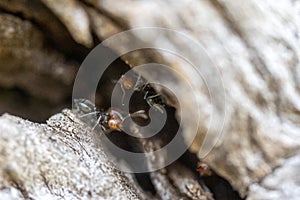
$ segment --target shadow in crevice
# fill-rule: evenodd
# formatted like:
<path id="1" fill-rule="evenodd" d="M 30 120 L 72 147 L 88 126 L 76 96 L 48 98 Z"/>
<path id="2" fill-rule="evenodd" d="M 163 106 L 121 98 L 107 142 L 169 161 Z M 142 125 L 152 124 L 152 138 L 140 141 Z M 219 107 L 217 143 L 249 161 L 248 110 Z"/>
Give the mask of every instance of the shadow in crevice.
<path id="1" fill-rule="evenodd" d="M 204 183 L 210 190 L 213 194 L 215 199 L 218 200 L 244 200 L 239 195 L 237 191 L 236 192 L 227 180 L 213 172 L 211 176 L 200 176 L 200 174 L 196 171 L 197 167 L 197 164 L 199 160 L 196 155 L 188 151 L 184 153 L 184 155 L 180 158 L 180 162 L 191 170 L 196 175 L 199 180 L 199 181 L 203 181 Z"/>

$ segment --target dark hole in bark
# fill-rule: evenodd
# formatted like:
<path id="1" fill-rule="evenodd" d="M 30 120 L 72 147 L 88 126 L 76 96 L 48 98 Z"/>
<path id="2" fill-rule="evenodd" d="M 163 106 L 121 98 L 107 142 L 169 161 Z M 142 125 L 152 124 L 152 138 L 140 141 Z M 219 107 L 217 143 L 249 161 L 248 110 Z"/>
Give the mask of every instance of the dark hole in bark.
<path id="1" fill-rule="evenodd" d="M 199 181 L 203 181 L 204 183 L 210 190 L 213 194 L 215 199 L 218 200 L 241 200 L 243 199 L 239 196 L 238 192 L 233 189 L 229 182 L 214 172 L 211 176 L 200 176 L 200 174 L 196 171 L 197 167 L 197 164 L 199 160 L 196 154 L 194 154 L 188 151 L 186 151 L 179 161 L 188 168 L 195 173 L 198 178 Z"/>

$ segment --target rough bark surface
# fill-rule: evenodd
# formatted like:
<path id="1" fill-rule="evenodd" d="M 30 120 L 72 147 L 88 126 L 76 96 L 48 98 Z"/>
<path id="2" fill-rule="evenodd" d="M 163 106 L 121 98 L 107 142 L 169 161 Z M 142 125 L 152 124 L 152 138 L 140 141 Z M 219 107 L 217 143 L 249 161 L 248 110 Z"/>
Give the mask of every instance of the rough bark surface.
<path id="1" fill-rule="evenodd" d="M 218 174 L 228 180 L 241 196 L 250 199 L 297 199 L 299 195 L 299 176 L 295 175 L 299 169 L 300 133 L 300 66 L 299 62 L 300 52 L 300 43 L 299 39 L 300 27 L 299 17 L 300 13 L 300 2 L 291 0 L 283 1 L 253 1 L 215 0 L 191 1 L 187 0 L 177 1 L 168 0 L 164 1 L 102 0 L 74 0 L 62 1 L 34 0 L 31 5 L 23 1 L 15 1 L 2 0 L 0 4 L 0 31 L 0 57 L 1 61 L 0 84 L 2 88 L 18 87 L 26 91 L 33 97 L 42 97 L 53 103 L 61 102 L 71 95 L 70 90 L 78 62 L 86 55 L 88 48 L 116 33 L 133 28 L 149 26 L 168 28 L 183 32 L 203 45 L 209 57 L 219 69 L 225 89 L 226 99 L 212 104 L 204 81 L 194 77 L 191 72 L 186 70 L 187 64 L 177 57 L 154 51 L 151 55 L 135 52 L 121 57 L 132 67 L 149 62 L 164 63 L 181 72 L 182 76 L 190 80 L 197 86 L 193 94 L 185 89 L 180 78 L 176 77 L 172 80 L 183 92 L 177 99 L 183 99 L 183 106 L 191 111 L 187 117 L 191 119 L 182 123 L 186 141 L 191 139 L 189 127 L 193 126 L 193 105 L 189 100 L 190 95 L 196 94 L 200 97 L 198 102 L 202 116 L 198 134 L 190 148 L 192 152 L 198 153 L 209 125 L 212 114 L 221 116 L 219 108 L 226 104 L 226 117 L 222 136 L 216 146 L 204 159 Z M 150 42 L 152 46 L 162 41 L 171 45 L 175 49 L 187 53 L 191 46 L 167 35 L 161 35 Z M 16 190 L 7 186 L 6 190 L 13 195 L 24 195 L 22 187 L 17 185 Z M 207 69 L 204 79 L 213 83 L 215 76 Z M 159 90 L 171 105 L 174 100 L 166 91 Z M 156 174 L 152 176 L 153 182 L 160 180 L 162 175 Z M 13 167 L 8 168 L 5 176 L 18 170 Z M 1 125 L 7 127 L 6 123 L 13 123 L 3 117 Z M 25 151 L 16 146 L 14 152 Z M 205 69 L 205 62 L 198 68 Z M 148 79 L 158 76 L 149 74 Z M 169 193 L 176 196 L 170 187 Z M 0 137 L 11 137 L 3 133 Z M 22 129 L 25 133 L 32 129 Z M 8 131 L 18 132 L 17 128 Z M 43 144 L 37 138 L 36 143 Z M 125 197 L 128 193 L 119 193 Z M 130 194 L 138 195 L 138 191 Z M 45 194 L 33 192 L 36 195 Z M 18 161 L 12 158 L 13 163 Z M 17 184 L 19 179 L 14 180 Z M 180 108 L 174 103 L 175 107 Z"/>
<path id="2" fill-rule="evenodd" d="M 37 124 L 6 114 L 0 117 L 0 139 L 1 143 L 0 150 L 1 154 L 0 159 L 0 197 L 4 199 L 117 199 L 180 199 L 213 199 L 211 193 L 197 182 L 195 177 L 188 170 L 183 167 L 177 168 L 170 166 L 163 175 L 161 172 L 153 172 L 151 176 L 160 177 L 154 185 L 157 187 L 158 195 L 144 194 L 135 181 L 132 174 L 125 174 L 117 170 L 110 161 L 97 140 L 99 139 L 98 134 L 95 134 L 87 124 L 79 120 L 74 113 L 66 109 L 50 118 L 46 124 Z M 169 182 L 168 176 L 166 172 L 170 171 L 171 174 L 178 169 L 182 169 L 178 176 L 171 176 L 176 185 L 180 183 L 179 190 Z M 182 176 L 185 172 L 189 176 Z M 165 183 L 164 187 L 160 186 Z"/>
<path id="3" fill-rule="evenodd" d="M 64 114 L 60 113 L 49 119 L 46 124 L 36 124 L 7 114 L 2 116 L 0 120 L 1 153 L 0 164 L 1 172 L 0 181 L 1 195 L 10 196 L 11 199 L 44 199 L 46 198 L 57 199 L 140 199 L 141 196 L 133 184 L 132 177 L 128 177 L 116 170 L 107 158 L 103 151 L 92 142 L 93 135 L 91 131 L 84 129 L 84 125 L 73 115 L 68 110 L 64 110 Z"/>

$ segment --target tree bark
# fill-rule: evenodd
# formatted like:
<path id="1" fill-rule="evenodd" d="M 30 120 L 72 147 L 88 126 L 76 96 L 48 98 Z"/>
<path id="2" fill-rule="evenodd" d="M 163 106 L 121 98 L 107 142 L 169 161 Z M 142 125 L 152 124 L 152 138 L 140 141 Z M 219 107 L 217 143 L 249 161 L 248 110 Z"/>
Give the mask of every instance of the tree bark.
<path id="1" fill-rule="evenodd" d="M 208 57 L 217 68 L 224 87 L 225 99 L 219 87 L 212 91 L 216 96 L 216 101 L 211 101 L 205 82 L 214 83 L 217 76 L 199 52 L 199 70 L 204 73 L 203 80 L 188 70 L 188 64 L 178 57 L 155 50 L 151 53 L 135 52 L 120 57 L 131 67 L 151 62 L 163 63 L 178 71 L 182 75 L 170 74 L 170 82 L 182 92 L 175 98 L 167 91 L 160 88 L 156 88 L 159 93 L 163 95 L 167 103 L 177 108 L 177 119 L 183 118 L 188 120 L 182 122 L 183 136 L 186 142 L 194 138 L 191 129 L 194 125 L 195 105 L 199 105 L 201 116 L 197 135 L 189 149 L 210 166 L 219 175 L 227 180 L 239 193 L 242 198 L 255 199 L 297 199 L 299 195 L 299 176 L 296 176 L 299 165 L 300 143 L 299 139 L 300 127 L 300 66 L 299 62 L 300 50 L 299 35 L 300 31 L 299 16 L 300 3 L 296 1 L 258 1 L 254 0 L 239 2 L 231 0 L 175 1 L 138 1 L 126 0 L 122 1 L 110 0 L 95 1 L 91 0 L 67 0 L 63 1 L 35 0 L 31 5 L 23 1 L 15 1 L 2 0 L 0 4 L 1 13 L 0 18 L 0 57 L 1 61 L 0 82 L 1 87 L 8 88 L 17 87 L 27 92 L 33 97 L 41 97 L 54 104 L 63 103 L 71 94 L 72 84 L 79 64 L 91 48 L 97 45 L 97 41 L 103 41 L 113 35 L 129 29 L 141 27 L 162 27 L 185 33 L 190 38 L 203 46 Z M 171 35 L 161 35 L 149 41 L 133 34 L 134 39 L 142 41 L 146 40 L 150 46 L 158 46 L 162 41 L 186 56 L 195 47 Z M 124 198 L 131 198 L 130 195 L 144 198 L 139 189 L 129 180 L 131 188 L 129 193 L 122 190 L 124 181 L 119 181 L 112 175 L 112 179 L 119 183 L 120 188 L 110 188 Z M 201 148 L 205 143 L 206 130 L 211 130 L 213 150 L 206 156 L 202 155 Z M 34 189 L 24 193 L 18 179 L 12 181 L 19 192 L 24 195 L 37 194 Z M 209 125 L 213 116 L 219 118 L 218 122 L 224 124 L 220 138 L 217 128 L 221 124 Z M 74 189 L 67 182 L 65 186 L 74 192 L 69 195 L 89 195 L 88 191 L 79 194 L 78 184 Z M 168 191 L 171 195 L 184 194 L 174 184 Z M 194 87 L 193 93 L 186 89 L 183 83 L 187 78 Z M 165 79 L 164 74 L 147 74 L 146 80 L 154 78 Z M 155 183 L 162 181 L 160 173 L 150 176 Z M 190 110 L 185 117 L 179 114 L 180 107 Z M 6 116 L 2 118 L 4 124 L 17 120 Z M 3 176 L 20 170 L 13 168 L 6 171 Z M 122 50 L 112 44 L 111 48 L 119 54 Z M 192 103 L 188 100 L 194 95 L 198 96 L 197 101 Z M 65 148 L 67 144 L 59 143 L 58 148 Z M 13 164 L 22 156 L 10 159 Z M 4 183 L 2 188 L 11 188 L 10 184 Z M 22 151 L 20 145 L 16 145 L 16 151 Z M 37 137 L 37 143 L 42 144 L 41 138 Z M 45 158 L 50 160 L 51 156 L 45 153 Z M 1 137 L 11 138 L 2 132 Z M 68 159 L 73 158 L 67 156 L 60 159 Z M 179 106 L 176 99 L 183 103 Z M 45 184 L 45 180 L 41 179 L 41 183 Z M 43 168 L 43 163 L 37 158 Z M 61 194 L 59 189 L 55 194 Z M 97 195 L 102 196 L 101 190 Z M 18 127 L 15 123 L 11 127 Z M 46 166 L 54 164 L 49 162 Z M 69 166 L 66 171 L 73 168 Z M 37 145 L 32 145 L 38 150 Z M 80 155 L 86 154 L 80 151 Z"/>

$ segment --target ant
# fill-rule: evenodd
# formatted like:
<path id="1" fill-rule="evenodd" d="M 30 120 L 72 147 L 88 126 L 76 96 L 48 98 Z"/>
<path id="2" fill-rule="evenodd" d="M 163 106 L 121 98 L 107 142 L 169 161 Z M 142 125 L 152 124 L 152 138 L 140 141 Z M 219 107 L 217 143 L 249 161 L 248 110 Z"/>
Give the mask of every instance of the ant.
<path id="1" fill-rule="evenodd" d="M 119 81 L 120 82 L 116 81 L 113 81 L 118 83 L 119 83 L 122 91 L 122 105 L 124 105 L 124 101 L 126 92 L 125 90 L 128 90 L 133 89 L 135 91 L 139 91 L 139 88 L 137 86 L 139 83 L 141 79 L 141 78 L 140 74 L 134 84 L 134 82 L 133 77 L 124 75 L 122 75 Z"/>
<path id="2" fill-rule="evenodd" d="M 78 105 L 77 106 L 81 112 L 86 113 L 79 116 L 80 118 L 92 115 L 96 115 L 97 120 L 93 127 L 92 126 L 92 131 L 95 131 L 94 130 L 98 124 L 100 125 L 103 132 L 108 133 L 112 132 L 113 131 L 117 131 L 121 132 L 122 130 L 124 121 L 129 117 L 140 117 L 144 119 L 148 119 L 148 116 L 146 115 L 144 110 L 140 110 L 133 113 L 128 113 L 130 114 L 125 115 L 125 118 L 120 112 L 115 109 L 111 108 L 106 112 L 104 112 L 98 111 L 91 101 L 90 101 L 86 99 L 76 99 L 75 101 L 75 105 Z"/>
<path id="3" fill-rule="evenodd" d="M 199 161 L 197 164 L 197 170 L 201 176 L 210 176 L 212 175 L 212 171 L 211 169 L 206 163 Z"/>
<path id="4" fill-rule="evenodd" d="M 143 98 L 147 103 L 150 107 L 154 107 L 155 109 L 161 111 L 159 112 L 163 113 L 161 106 L 164 106 L 164 102 L 161 96 L 162 95 L 157 94 L 151 85 L 140 75 L 134 80 L 134 78 L 130 76 L 122 75 L 119 82 L 122 92 L 122 96 L 121 101 L 122 99 L 122 105 L 124 105 L 124 101 L 126 92 L 126 90 L 133 89 L 134 91 L 141 92 L 145 93 Z"/>
<path id="5" fill-rule="evenodd" d="M 129 117 L 140 117 L 144 119 L 148 119 L 148 116 L 146 115 L 144 110 L 140 110 L 133 113 L 131 113 L 127 114 L 124 118 L 121 112 L 111 108 L 106 112 L 97 112 L 97 118 L 98 118 L 96 123 L 92 129 L 93 131 L 99 123 L 99 126 L 100 124 L 102 130 L 106 133 L 108 133 L 112 131 L 117 131 L 121 132 L 122 130 L 124 121 Z"/>

